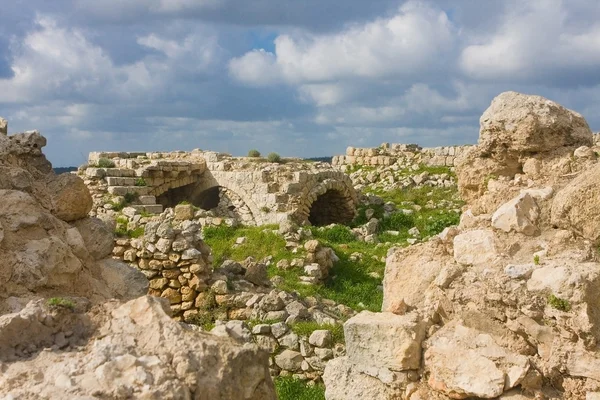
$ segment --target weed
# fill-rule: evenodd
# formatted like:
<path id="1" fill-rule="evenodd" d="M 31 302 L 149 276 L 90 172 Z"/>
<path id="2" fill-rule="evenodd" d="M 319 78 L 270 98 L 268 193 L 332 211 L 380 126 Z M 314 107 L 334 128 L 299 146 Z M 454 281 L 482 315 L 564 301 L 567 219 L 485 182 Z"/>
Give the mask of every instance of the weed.
<path id="1" fill-rule="evenodd" d="M 266 206 L 262 206 L 260 209 L 261 211 L 265 213 L 269 213 L 271 210 L 270 208 Z"/>
<path id="2" fill-rule="evenodd" d="M 76 305 L 72 300 L 59 297 L 54 297 L 47 300 L 47 303 L 49 306 L 66 308 L 71 310 L 75 310 L 74 309 Z"/>
<path id="3" fill-rule="evenodd" d="M 540 265 L 540 256 L 536 254 L 535 256 L 534 254 L 533 260 L 535 266 Z"/>
<path id="4" fill-rule="evenodd" d="M 570 304 L 567 300 L 559 298 L 553 294 L 551 294 L 548 298 L 548 303 L 551 307 L 564 312 L 568 312 L 571 308 Z"/>
<path id="5" fill-rule="evenodd" d="M 134 184 L 136 186 L 147 186 L 147 182 L 143 178 L 137 178 Z"/>

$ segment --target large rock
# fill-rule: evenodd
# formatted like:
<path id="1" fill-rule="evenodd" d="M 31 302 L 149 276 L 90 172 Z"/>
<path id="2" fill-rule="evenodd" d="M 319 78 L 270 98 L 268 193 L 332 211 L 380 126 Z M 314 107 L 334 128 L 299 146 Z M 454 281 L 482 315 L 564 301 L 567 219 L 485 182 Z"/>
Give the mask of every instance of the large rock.
<path id="1" fill-rule="evenodd" d="M 585 145 L 591 147 L 593 140 L 592 133 L 585 119 L 579 114 L 540 96 L 522 94 L 515 92 L 504 92 L 494 98 L 490 106 L 483 114 L 480 119 L 480 127 L 479 146 L 483 152 L 496 153 L 506 151 L 520 153 L 534 153 L 550 151 L 560 147 L 569 146 L 577 147 Z"/>
<path id="2" fill-rule="evenodd" d="M 496 398 L 505 391 L 518 385 L 525 377 L 529 369 L 529 361 L 527 357 L 513 353 L 498 345 L 494 340 L 492 336 L 464 326 L 453 321 L 435 333 L 428 341 L 427 349 L 424 355 L 424 368 L 429 371 L 429 384 L 432 388 L 445 394 L 454 399 L 462 399 L 470 397 L 485 398 Z"/>
<path id="3" fill-rule="evenodd" d="M 383 379 L 387 382 L 383 382 L 379 377 L 366 374 L 359 366 L 353 363 L 346 357 L 338 357 L 328 362 L 323 375 L 323 379 L 326 389 L 325 394 L 326 400 L 362 400 L 366 399 L 389 400 L 393 400 L 402 398 L 403 391 L 402 382 L 397 382 L 393 380 L 394 374 L 389 374 Z M 380 372 L 376 368 L 375 372 Z M 391 379 L 387 380 L 388 375 Z"/>
<path id="4" fill-rule="evenodd" d="M 91 256 L 97 260 L 107 257 L 111 254 L 114 246 L 114 234 L 111 232 L 106 224 L 97 218 L 86 218 L 75 222 L 74 224 L 79 231 Z"/>
<path id="5" fill-rule="evenodd" d="M 101 278 L 112 290 L 115 295 L 122 299 L 127 300 L 142 296 L 148 292 L 149 282 L 145 275 L 139 271 L 118 260 L 108 258 L 103 260 L 98 261 L 97 265 L 100 272 Z"/>
<path id="6" fill-rule="evenodd" d="M 600 165 L 598 165 L 582 173 L 574 179 L 565 187 L 556 194 L 552 204 L 551 213 L 551 220 L 552 224 L 562 228 L 570 230 L 582 236 L 595 242 L 600 241 L 600 205 L 599 201 L 600 197 Z"/>
<path id="7" fill-rule="evenodd" d="M 129 302 L 101 316 L 108 321 L 99 329 L 93 332 L 91 340 L 80 351 L 66 350 L 62 352 L 42 352 L 33 358 L 27 357 L 3 364 L 3 372 L 0 376 L 0 394 L 9 398 L 133 398 L 226 400 L 231 399 L 277 399 L 268 369 L 267 355 L 255 346 L 238 346 L 231 340 L 187 328 L 170 318 L 168 304 L 162 299 L 146 296 Z M 68 347 L 70 340 L 65 340 L 64 330 L 54 334 L 55 328 L 40 328 L 39 336 L 46 336 L 53 333 L 54 342 Z M 27 315 L 34 315 L 36 319 L 44 321 L 49 313 L 39 308 L 9 318 L 32 319 Z M 2 328 L 8 325 L 0 321 L 0 337 L 4 337 Z M 48 319 L 56 326 L 60 326 L 55 313 L 55 318 Z M 20 376 L 36 376 L 36 379 L 16 379 Z M 32 346 L 47 344 L 43 340 L 38 342 L 34 340 Z M 86 338 L 83 334 L 75 339 L 81 340 Z M 88 314 L 97 320 L 98 315 Z M 70 329 L 69 323 L 64 327 Z"/>
<path id="8" fill-rule="evenodd" d="M 62 220 L 69 222 L 84 218 L 87 216 L 92 207 L 93 203 L 91 196 L 87 187 L 81 178 L 75 175 L 69 173 L 65 173 L 57 176 L 48 183 L 48 188 L 52 200 L 53 214 Z"/>
<path id="9" fill-rule="evenodd" d="M 387 257 L 383 283 L 384 293 L 382 311 L 398 313 L 398 309 L 404 305 L 411 307 L 419 307 L 427 296 L 427 290 L 444 268 L 451 268 L 454 263 L 452 258 L 448 256 L 442 243 L 434 241 L 425 243 L 397 250 Z"/>
<path id="10" fill-rule="evenodd" d="M 392 371 L 398 371 L 418 369 L 421 361 L 421 343 L 424 339 L 428 325 L 416 314 L 409 314 L 401 316 L 390 313 L 374 313 L 367 311 L 363 311 L 347 321 L 344 325 L 344 332 L 346 343 L 346 352 L 349 359 L 353 363 L 373 366 L 380 368 L 386 368 Z"/>
<path id="11" fill-rule="evenodd" d="M 510 232 L 511 230 L 531 236 L 536 233 L 536 223 L 540 215 L 540 211 L 533 197 L 527 193 L 523 193 L 510 201 L 502 205 L 492 216 L 492 226 L 505 232 Z"/>

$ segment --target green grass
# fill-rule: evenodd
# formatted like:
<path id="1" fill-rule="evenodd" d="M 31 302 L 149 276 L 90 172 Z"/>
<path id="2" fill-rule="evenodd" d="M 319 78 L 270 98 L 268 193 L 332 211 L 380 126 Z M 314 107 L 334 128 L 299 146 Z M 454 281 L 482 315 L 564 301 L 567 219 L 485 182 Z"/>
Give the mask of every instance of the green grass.
<path id="1" fill-rule="evenodd" d="M 75 308 L 76 304 L 72 300 L 59 297 L 54 297 L 47 300 L 47 303 L 49 306 L 67 308 L 71 310 Z"/>
<path id="2" fill-rule="evenodd" d="M 312 232 L 314 237 L 325 240 L 329 242 L 339 244 L 352 242 L 357 240 L 351 230 L 347 226 L 341 225 L 336 225 L 330 228 L 321 227 L 323 228 L 315 227 L 310 228 Z"/>
<path id="3" fill-rule="evenodd" d="M 227 259 L 232 259 L 238 261 L 242 261 L 249 256 L 254 257 L 258 262 L 271 254 L 275 263 L 284 258 L 292 258 L 292 254 L 285 249 L 285 240 L 276 233 L 272 232 L 278 227 L 275 225 L 266 225 L 258 227 L 230 227 L 225 225 L 216 227 L 207 227 L 203 230 L 205 242 L 211 247 L 214 259 L 214 265 L 218 267 L 221 263 Z M 247 237 L 246 242 L 240 246 L 234 246 L 237 237 Z"/>
<path id="4" fill-rule="evenodd" d="M 279 288 L 288 291 L 296 291 L 305 297 L 310 296 L 316 296 L 329 299 L 356 309 L 362 308 L 359 304 L 372 311 L 380 311 L 383 293 L 376 287 L 381 284 L 381 280 L 369 276 L 369 272 L 376 272 L 382 277 L 385 264 L 379 260 L 373 260 L 372 255 L 380 257 L 385 255 L 388 250 L 384 247 L 376 248 L 371 244 L 362 242 L 336 243 L 339 238 L 336 234 L 331 237 L 327 230 L 315 230 L 315 236 L 325 246 L 332 247 L 340 259 L 334 266 L 330 272 L 330 278 L 321 285 L 303 285 L 299 278 L 303 273 L 303 269 L 296 268 L 285 271 L 279 270 L 275 264 L 282 259 L 291 259 L 304 256 L 304 252 L 293 254 L 285 248 L 285 240 L 271 231 L 277 227 L 272 225 L 259 227 L 204 227 L 204 234 L 205 242 L 212 248 L 215 267 L 227 259 L 242 261 L 250 255 L 259 261 L 269 255 L 273 256 L 273 261 L 268 268 L 269 277 L 278 275 L 284 278 L 284 282 Z M 353 262 L 348 259 L 353 252 L 360 252 L 366 255 L 362 261 Z M 248 239 L 244 245 L 234 247 L 235 239 L 240 236 L 244 236 Z"/>
<path id="5" fill-rule="evenodd" d="M 143 178 L 137 178 L 134 184 L 136 186 L 147 186 L 147 182 Z"/>
<path id="6" fill-rule="evenodd" d="M 329 330 L 332 334 L 332 338 L 334 343 L 345 343 L 344 336 L 343 325 L 339 324 L 335 325 L 331 325 L 327 324 L 323 325 L 317 323 L 313 321 L 301 321 L 295 323 L 291 326 L 291 330 L 299 336 L 309 337 L 314 331 L 319 330 Z"/>
<path id="7" fill-rule="evenodd" d="M 305 382 L 289 377 L 276 377 L 274 381 L 278 399 L 281 400 L 325 400 L 325 388 L 321 383 L 314 386 L 310 386 Z"/>

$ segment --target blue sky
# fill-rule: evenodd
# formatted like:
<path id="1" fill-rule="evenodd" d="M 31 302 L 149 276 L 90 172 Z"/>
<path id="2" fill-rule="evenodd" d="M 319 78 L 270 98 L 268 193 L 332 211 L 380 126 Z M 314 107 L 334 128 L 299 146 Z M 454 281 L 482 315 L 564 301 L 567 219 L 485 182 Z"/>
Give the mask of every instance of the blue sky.
<path id="1" fill-rule="evenodd" d="M 347 146 L 376 146 L 383 142 L 418 143 L 425 146 L 471 143 L 477 141 L 479 118 L 494 96 L 507 90 L 543 95 L 583 114 L 594 131 L 600 130 L 600 3 L 595 0 L 422 0 L 401 1 L 395 0 L 127 0 L 30 0 L 26 2 L 0 0 L 0 115 L 9 120 L 9 133 L 38 128 L 49 140 L 45 153 L 55 166 L 82 165 L 90 151 L 107 150 L 137 151 L 209 149 L 243 155 L 251 148 L 293 156 L 318 156 L 342 154 Z"/>

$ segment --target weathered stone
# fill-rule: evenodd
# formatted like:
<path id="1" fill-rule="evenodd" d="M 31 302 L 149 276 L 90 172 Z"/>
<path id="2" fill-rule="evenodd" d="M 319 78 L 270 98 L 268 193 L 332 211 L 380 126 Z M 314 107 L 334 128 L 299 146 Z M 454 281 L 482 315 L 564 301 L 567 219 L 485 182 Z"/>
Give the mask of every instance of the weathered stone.
<path id="1" fill-rule="evenodd" d="M 490 335 L 468 328 L 456 323 L 452 323 L 445 326 L 434 334 L 430 339 L 424 357 L 424 366 L 430 373 L 428 384 L 434 389 L 440 391 L 453 398 L 461 399 L 469 397 L 494 398 L 501 394 L 507 389 L 517 386 L 524 378 L 529 369 L 529 362 L 527 357 L 512 353 L 497 344 Z"/>
<path id="2" fill-rule="evenodd" d="M 96 218 L 87 218 L 76 221 L 74 224 L 79 231 L 85 243 L 87 249 L 92 257 L 97 260 L 107 257 L 111 254 L 114 245 L 113 232 L 100 220 Z"/>
<path id="3" fill-rule="evenodd" d="M 60 219 L 68 222 L 78 220 L 86 217 L 92 208 L 93 203 L 92 198 L 87 187 L 84 183 L 82 179 L 75 175 L 71 174 L 62 174 L 55 177 L 48 183 L 47 187 L 50 193 L 52 204 L 52 213 Z"/>
<path id="4" fill-rule="evenodd" d="M 498 255 L 495 244 L 494 233 L 489 230 L 473 230 L 457 235 L 454 239 L 454 257 L 457 262 L 464 265 L 484 264 L 494 261 Z"/>
<path id="5" fill-rule="evenodd" d="M 300 353 L 292 350 L 287 349 L 275 356 L 275 362 L 278 367 L 284 370 L 291 371 L 297 371 L 301 370 L 301 366 L 304 359 Z"/>
<path id="6" fill-rule="evenodd" d="M 316 330 L 311 333 L 309 339 L 309 343 L 314 346 L 319 347 L 328 347 L 332 345 L 332 336 L 331 331 L 327 330 Z"/>
<path id="7" fill-rule="evenodd" d="M 348 358 L 354 363 L 387 368 L 394 371 L 400 371 L 419 368 L 421 360 L 421 342 L 424 340 L 427 328 L 427 324 L 419 319 L 416 314 L 409 314 L 401 316 L 390 313 L 374 313 L 367 311 L 363 311 L 347 321 L 344 325 L 344 331 Z"/>
<path id="8" fill-rule="evenodd" d="M 540 210 L 532 196 L 526 193 L 518 196 L 507 203 L 503 204 L 492 216 L 492 226 L 505 232 L 509 232 L 513 230 L 530 236 L 536 233 L 536 223 L 540 214 Z"/>

